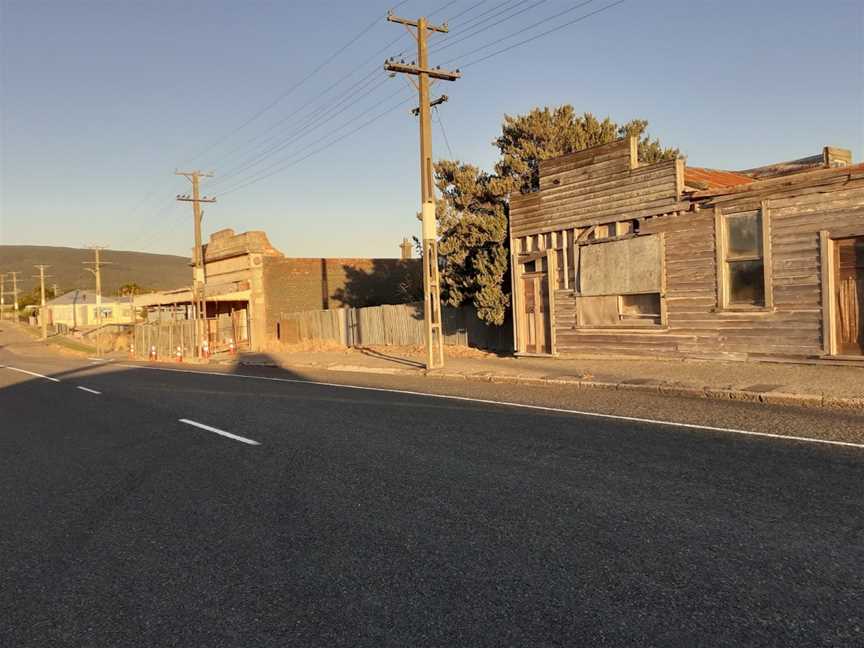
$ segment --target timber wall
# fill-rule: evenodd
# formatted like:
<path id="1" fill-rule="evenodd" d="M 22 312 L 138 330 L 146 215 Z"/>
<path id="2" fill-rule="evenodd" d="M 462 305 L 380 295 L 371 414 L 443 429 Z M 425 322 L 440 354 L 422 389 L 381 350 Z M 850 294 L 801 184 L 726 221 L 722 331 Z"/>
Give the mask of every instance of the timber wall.
<path id="1" fill-rule="evenodd" d="M 737 198 L 718 201 L 724 215 L 752 211 L 755 205 L 764 205 L 770 222 L 771 286 L 773 293 L 773 308 L 762 311 L 723 311 L 718 309 L 717 262 L 713 209 L 642 220 L 639 228 L 643 234 L 664 233 L 665 239 L 666 297 L 667 327 L 643 331 L 613 330 L 600 331 L 575 328 L 575 294 L 571 291 L 559 290 L 556 294 L 556 331 L 558 350 L 562 354 L 599 353 L 614 355 L 661 355 L 739 359 L 763 357 L 792 358 L 816 358 L 823 354 L 821 263 L 819 232 L 826 229 L 864 227 L 864 186 L 860 180 L 825 187 L 819 192 L 798 194 L 787 186 L 769 192 L 745 193 Z M 770 199 L 778 191 L 796 194 Z"/>
<path id="2" fill-rule="evenodd" d="M 512 236 L 519 237 L 599 224 L 615 222 L 622 219 L 671 212 L 677 209 L 683 187 L 683 160 L 670 160 L 640 167 L 636 155 L 636 138 L 627 138 L 612 143 L 577 152 L 540 163 L 540 191 L 524 196 L 511 196 L 510 220 Z"/>

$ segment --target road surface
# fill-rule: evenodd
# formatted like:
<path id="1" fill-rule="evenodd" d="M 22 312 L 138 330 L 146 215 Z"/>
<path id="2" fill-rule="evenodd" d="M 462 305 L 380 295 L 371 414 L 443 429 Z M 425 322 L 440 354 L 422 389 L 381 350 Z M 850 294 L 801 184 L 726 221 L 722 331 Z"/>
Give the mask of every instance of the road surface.
<path id="1" fill-rule="evenodd" d="M 276 646 L 864 646 L 864 446 L 858 445 L 864 418 L 846 414 L 629 394 L 578 393 L 554 388 L 458 383 L 417 378 L 322 374 L 293 375 L 283 371 L 179 366 L 138 367 L 58 357 L 0 325 L 0 599 L 0 646 L 158 646 L 255 648 Z M 845 438 L 842 446 L 744 433 Z"/>

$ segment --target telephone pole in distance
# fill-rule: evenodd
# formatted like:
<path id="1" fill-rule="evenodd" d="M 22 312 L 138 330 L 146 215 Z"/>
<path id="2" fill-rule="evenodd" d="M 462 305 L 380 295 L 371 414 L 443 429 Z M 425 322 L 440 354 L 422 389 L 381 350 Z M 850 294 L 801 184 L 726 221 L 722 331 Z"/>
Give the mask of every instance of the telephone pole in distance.
<path id="1" fill-rule="evenodd" d="M 13 289 L 13 316 L 16 322 L 18 319 L 18 306 L 19 302 L 18 297 L 19 293 L 17 281 L 18 276 L 21 272 L 16 271 L 8 273 L 12 275 Z"/>
<path id="2" fill-rule="evenodd" d="M 83 264 L 94 266 L 85 268 L 95 276 L 96 290 L 97 323 L 96 346 L 96 356 L 101 355 L 101 346 L 100 342 L 102 323 L 102 310 L 101 267 L 111 262 L 100 261 L 100 252 L 107 248 L 104 246 L 91 245 L 87 247 L 94 251 L 94 261 L 90 262 L 82 262 Z"/>
<path id="3" fill-rule="evenodd" d="M 437 227 L 433 173 L 430 94 L 430 79 L 452 81 L 461 77 L 459 70 L 450 71 L 429 67 L 427 42 L 429 32 L 448 33 L 448 25 L 430 25 L 425 16 L 413 21 L 388 13 L 387 20 L 405 26 L 418 43 L 418 62 L 407 63 L 390 58 L 385 62 L 384 69 L 390 72 L 409 75 L 419 93 L 419 105 L 415 112 L 420 117 L 420 166 L 422 241 L 422 255 L 424 290 L 424 317 L 426 344 L 427 369 L 441 368 L 444 364 L 443 341 L 443 326 L 441 314 L 440 281 L 438 262 Z M 447 100 L 443 98 L 436 101 L 436 105 Z"/>
<path id="4" fill-rule="evenodd" d="M 200 178 L 205 177 L 213 177 L 213 172 L 207 173 L 196 170 L 194 171 L 175 171 L 175 175 L 181 175 L 189 179 L 192 185 L 192 195 L 177 195 L 176 200 L 183 202 L 193 202 L 194 230 L 194 259 L 193 282 L 193 312 L 196 323 L 196 356 L 201 354 L 206 328 L 206 317 L 205 278 L 201 228 L 203 216 L 200 203 L 215 203 L 217 199 L 200 196 Z"/>
<path id="5" fill-rule="evenodd" d="M 44 273 L 45 269 L 51 266 L 46 265 L 35 265 L 34 267 L 38 268 L 40 272 L 39 276 L 41 292 L 41 305 L 39 315 L 39 319 L 41 320 L 42 340 L 47 340 L 47 316 L 45 290 L 45 280 L 46 276 Z"/>

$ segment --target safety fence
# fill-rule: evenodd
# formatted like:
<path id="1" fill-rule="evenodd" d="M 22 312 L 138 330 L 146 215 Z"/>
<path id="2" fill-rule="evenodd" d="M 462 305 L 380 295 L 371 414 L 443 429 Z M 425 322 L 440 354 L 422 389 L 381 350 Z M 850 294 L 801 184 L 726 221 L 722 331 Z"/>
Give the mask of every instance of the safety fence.
<path id="1" fill-rule="evenodd" d="M 349 347 L 372 346 L 420 346 L 425 342 L 423 311 L 422 303 L 387 305 L 363 308 L 349 308 L 283 313 L 277 326 L 277 338 L 284 344 L 294 344 L 309 341 L 331 342 Z M 458 308 L 446 307 L 442 309 L 444 340 L 445 345 L 461 345 L 500 351 L 512 351 L 512 329 L 509 321 L 503 326 L 490 326 L 479 319 L 473 307 L 465 306 Z"/>

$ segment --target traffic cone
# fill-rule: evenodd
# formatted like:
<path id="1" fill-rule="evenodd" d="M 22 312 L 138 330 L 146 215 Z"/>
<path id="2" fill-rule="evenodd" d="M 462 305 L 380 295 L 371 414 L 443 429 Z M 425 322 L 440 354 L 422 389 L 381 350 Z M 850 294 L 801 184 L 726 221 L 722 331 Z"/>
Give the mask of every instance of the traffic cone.
<path id="1" fill-rule="evenodd" d="M 134 344 L 130 344 L 129 353 L 129 357 L 130 359 L 134 359 L 135 355 L 135 349 Z"/>
<path id="2" fill-rule="evenodd" d="M 205 360 L 209 359 L 210 354 L 209 343 L 209 342 L 205 340 L 202 344 L 202 356 Z"/>
<path id="3" fill-rule="evenodd" d="M 155 345 L 154 345 L 150 347 L 150 351 L 149 356 L 150 361 L 156 361 L 157 359 L 157 350 Z"/>
<path id="4" fill-rule="evenodd" d="M 236 353 L 236 347 L 233 339 L 229 339 L 229 351 L 232 355 Z"/>
<path id="5" fill-rule="evenodd" d="M 180 346 L 177 346 L 176 353 L 176 361 L 182 363 L 183 359 L 183 357 L 182 350 Z"/>

